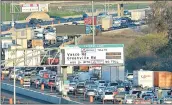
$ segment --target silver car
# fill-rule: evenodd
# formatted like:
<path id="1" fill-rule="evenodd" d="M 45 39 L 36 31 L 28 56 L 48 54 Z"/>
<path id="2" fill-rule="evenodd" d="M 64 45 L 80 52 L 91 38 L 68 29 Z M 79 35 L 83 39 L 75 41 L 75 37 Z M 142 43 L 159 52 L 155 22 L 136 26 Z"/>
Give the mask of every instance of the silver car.
<path id="1" fill-rule="evenodd" d="M 164 97 L 163 103 L 166 104 L 172 104 L 172 96 L 166 96 L 168 97 Z"/>

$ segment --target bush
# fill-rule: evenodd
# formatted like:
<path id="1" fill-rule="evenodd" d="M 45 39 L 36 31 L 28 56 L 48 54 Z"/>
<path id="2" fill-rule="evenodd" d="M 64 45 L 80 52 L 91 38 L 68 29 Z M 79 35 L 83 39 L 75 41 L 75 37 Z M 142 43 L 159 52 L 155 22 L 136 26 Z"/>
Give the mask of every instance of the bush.
<path id="1" fill-rule="evenodd" d="M 150 34 L 142 37 L 136 38 L 135 42 L 130 46 L 126 49 L 126 67 L 129 71 L 141 69 L 154 70 L 170 70 L 171 65 L 169 65 L 169 62 L 172 62 L 172 60 L 170 59 L 164 59 L 168 57 L 162 58 L 165 56 L 161 57 L 160 55 L 165 55 L 168 53 L 163 53 L 162 52 L 167 52 L 172 51 L 168 48 L 163 46 L 167 46 L 168 44 L 168 39 L 165 34 L 161 33 L 157 34 Z M 171 48 L 172 50 L 172 47 Z M 165 49 L 167 50 L 164 50 Z"/>

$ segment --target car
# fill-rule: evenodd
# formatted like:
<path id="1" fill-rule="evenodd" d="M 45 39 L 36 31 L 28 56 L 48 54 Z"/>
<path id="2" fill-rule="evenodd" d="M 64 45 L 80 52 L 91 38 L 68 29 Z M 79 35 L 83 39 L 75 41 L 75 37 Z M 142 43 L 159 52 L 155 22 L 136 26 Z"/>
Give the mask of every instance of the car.
<path id="1" fill-rule="evenodd" d="M 38 23 L 43 23 L 43 20 L 41 19 L 37 19 Z"/>
<path id="2" fill-rule="evenodd" d="M 119 84 L 115 82 L 111 82 L 107 85 L 110 87 L 116 88 L 118 85 Z"/>
<path id="3" fill-rule="evenodd" d="M 85 82 L 81 82 L 81 80 L 77 85 L 81 86 L 85 86 Z"/>
<path id="4" fill-rule="evenodd" d="M 7 69 L 3 69 L 1 72 L 2 74 L 7 75 L 9 74 L 9 70 Z"/>
<path id="5" fill-rule="evenodd" d="M 69 93 L 73 93 L 75 91 L 76 87 L 77 86 L 75 82 L 73 82 L 69 84 Z"/>
<path id="6" fill-rule="evenodd" d="M 172 104 L 172 96 L 166 96 L 165 98 L 164 96 L 163 103 L 164 104 Z"/>
<path id="7" fill-rule="evenodd" d="M 115 102 L 120 102 L 124 103 L 125 95 L 126 97 L 126 92 L 119 92 L 118 94 L 114 96 L 115 100 Z"/>
<path id="8" fill-rule="evenodd" d="M 73 94 L 84 94 L 85 90 L 86 90 L 85 87 L 86 86 L 81 85 L 77 85 L 76 90 L 75 88 L 75 93 Z"/>
<path id="9" fill-rule="evenodd" d="M 105 92 L 105 86 L 100 86 L 102 87 L 98 87 L 97 90 L 98 94 L 101 94 L 99 95 L 103 94 L 104 90 Z"/>
<path id="10" fill-rule="evenodd" d="M 91 89 L 86 90 L 85 94 L 86 98 L 88 96 L 94 96 L 94 98 L 97 94 L 97 91 L 93 89 L 89 88 Z"/>
<path id="11" fill-rule="evenodd" d="M 18 75 L 20 74 L 16 72 L 14 76 L 14 72 L 12 70 L 10 74 L 9 73 L 9 78 L 10 80 L 16 78 L 17 80 L 17 75 Z"/>
<path id="12" fill-rule="evenodd" d="M 159 104 L 159 99 L 157 98 L 152 98 L 151 100 L 151 104 Z"/>
<path id="13" fill-rule="evenodd" d="M 105 82 L 106 84 L 105 80 L 99 80 L 95 82 L 98 86 L 105 86 Z"/>
<path id="14" fill-rule="evenodd" d="M 20 81 L 20 80 L 24 78 L 24 74 L 20 74 L 16 76 L 16 79 Z"/>
<path id="15" fill-rule="evenodd" d="M 38 24 L 39 23 L 37 19 L 35 18 L 31 18 L 29 22 L 29 24 Z"/>
<path id="16" fill-rule="evenodd" d="M 91 89 L 97 91 L 98 86 L 95 84 L 93 84 L 89 86 L 88 89 Z"/>
<path id="17" fill-rule="evenodd" d="M 109 100 L 114 101 L 114 97 L 113 92 L 104 92 L 101 96 L 101 98 L 102 102 L 104 100 Z"/>
<path id="18" fill-rule="evenodd" d="M 92 81 L 86 81 L 85 83 L 85 87 L 88 88 L 90 87 L 90 85 L 96 84 Z"/>
<path id="19" fill-rule="evenodd" d="M 131 95 L 127 94 L 126 96 L 125 94 L 124 103 L 127 104 L 133 104 L 135 99 L 138 98 L 134 95 Z"/>
<path id="20" fill-rule="evenodd" d="M 69 18 L 68 17 L 67 22 L 72 22 L 73 20 L 73 18 Z"/>

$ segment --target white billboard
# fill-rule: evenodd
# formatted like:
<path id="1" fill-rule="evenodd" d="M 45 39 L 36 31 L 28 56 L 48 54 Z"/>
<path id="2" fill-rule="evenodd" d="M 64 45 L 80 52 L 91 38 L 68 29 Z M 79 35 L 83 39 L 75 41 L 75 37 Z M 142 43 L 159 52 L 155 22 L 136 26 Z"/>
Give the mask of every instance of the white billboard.
<path id="1" fill-rule="evenodd" d="M 22 12 L 48 12 L 48 4 L 22 4 L 22 6 L 21 4 Z"/>
<path id="2" fill-rule="evenodd" d="M 42 12 L 48 12 L 48 4 L 39 4 L 39 11 Z"/>
<path id="3" fill-rule="evenodd" d="M 92 45 L 87 44 L 89 45 L 80 45 L 76 46 L 72 45 L 69 45 L 65 47 L 65 65 L 96 65 L 98 64 L 103 65 L 107 65 L 122 64 L 123 66 L 124 62 L 124 45 L 122 44 L 98 44 Z"/>

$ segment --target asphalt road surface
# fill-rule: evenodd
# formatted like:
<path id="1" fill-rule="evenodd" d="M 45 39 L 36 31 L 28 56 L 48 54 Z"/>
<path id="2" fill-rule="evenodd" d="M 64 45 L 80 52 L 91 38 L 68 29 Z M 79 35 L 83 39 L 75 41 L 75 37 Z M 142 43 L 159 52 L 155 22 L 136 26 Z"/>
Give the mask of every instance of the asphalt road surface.
<path id="1" fill-rule="evenodd" d="M 75 96 L 71 94 L 68 94 L 68 96 L 70 100 L 82 103 L 86 104 L 90 104 L 89 102 L 89 98 L 88 97 L 84 99 L 84 95 L 83 94 L 79 94 Z M 54 95 L 58 97 L 62 97 L 63 96 L 59 95 L 59 93 L 54 90 L 53 89 L 52 93 L 50 89 L 44 88 L 44 91 L 41 91 L 40 87 L 37 88 L 37 90 L 35 85 L 33 85 L 29 88 L 26 89 L 30 89 L 38 92 L 43 92 L 50 95 Z M 6 79 L 1 82 L 12 84 L 11 85 L 13 84 L 13 80 L 9 81 L 8 78 L 4 78 Z M 101 104 L 103 103 L 99 100 L 96 100 L 92 103 L 91 104 Z M 19 81 L 16 81 L 16 86 L 23 87 L 21 86 Z M 112 102 L 108 101 L 110 102 L 105 102 L 105 104 L 112 104 Z"/>
<path id="2" fill-rule="evenodd" d="M 52 104 L 44 101 L 33 99 L 35 98 L 28 97 L 21 95 L 17 94 L 16 97 L 16 103 L 19 104 L 19 103 L 22 104 Z M 13 98 L 13 93 L 8 91 L 2 90 L 1 91 L 1 96 L 3 96 L 1 99 L 1 104 L 9 104 L 9 98 Z"/>

